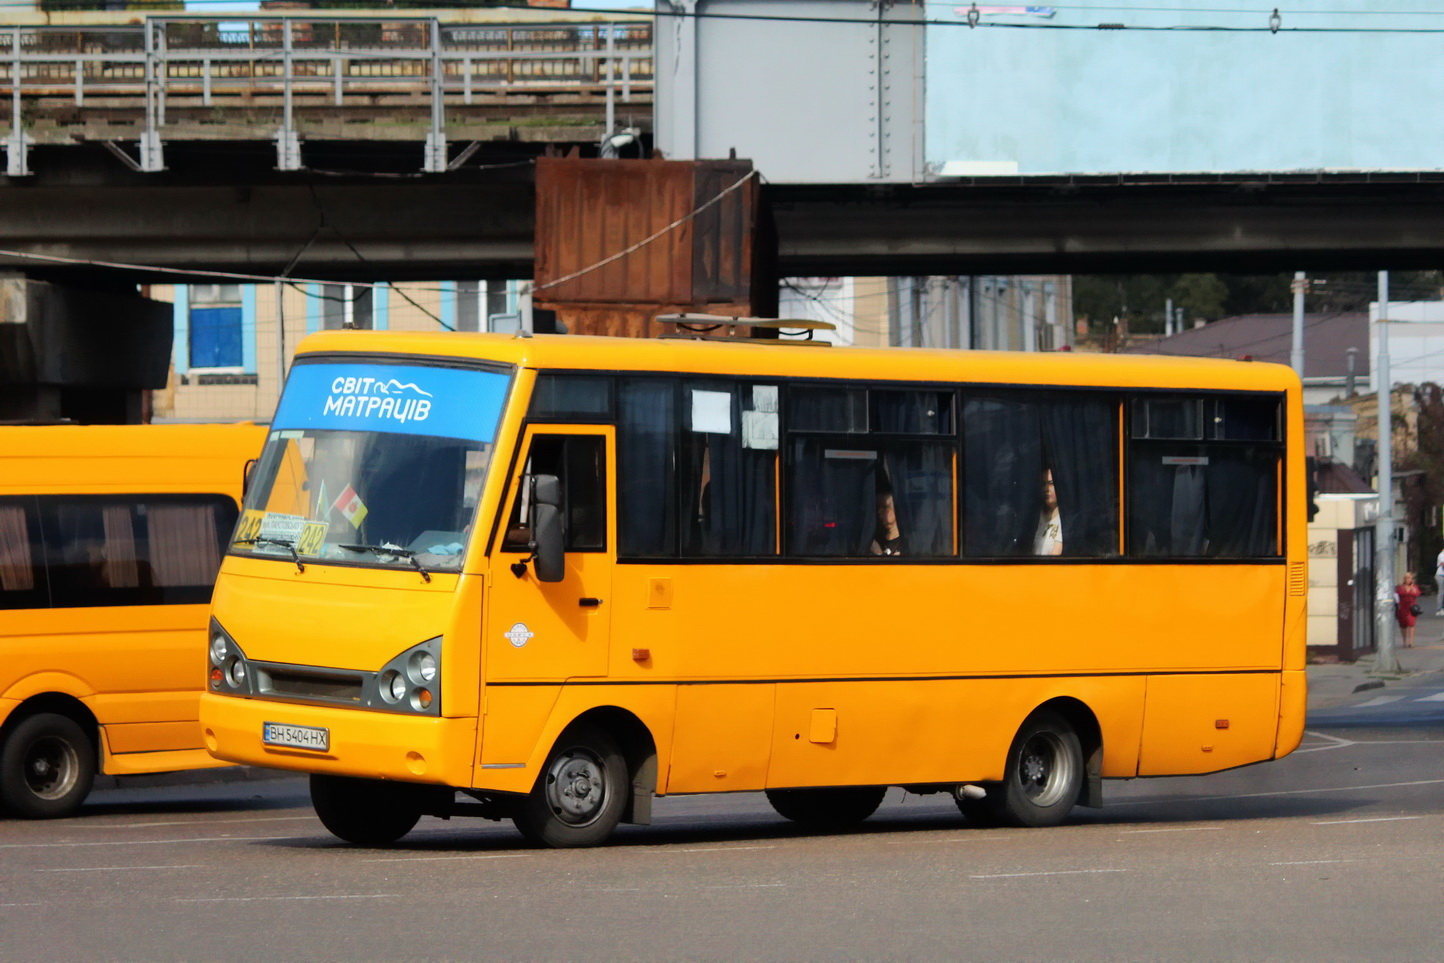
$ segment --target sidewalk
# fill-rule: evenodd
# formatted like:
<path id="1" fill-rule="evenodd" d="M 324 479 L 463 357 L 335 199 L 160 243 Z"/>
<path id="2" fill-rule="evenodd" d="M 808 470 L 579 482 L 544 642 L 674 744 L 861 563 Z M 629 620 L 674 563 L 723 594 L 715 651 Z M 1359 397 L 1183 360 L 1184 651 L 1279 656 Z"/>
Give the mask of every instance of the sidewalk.
<path id="1" fill-rule="evenodd" d="M 1368 690 L 1385 688 L 1404 679 L 1444 671 L 1444 616 L 1435 616 L 1437 601 L 1436 596 L 1425 596 L 1419 600 L 1424 612 L 1417 620 L 1414 648 L 1404 648 L 1396 635 L 1396 656 L 1402 672 L 1394 674 L 1376 673 L 1375 655 L 1369 654 L 1352 663 L 1320 663 L 1307 665 L 1308 688 L 1308 709 L 1330 708 L 1366 700 L 1376 694 Z"/>

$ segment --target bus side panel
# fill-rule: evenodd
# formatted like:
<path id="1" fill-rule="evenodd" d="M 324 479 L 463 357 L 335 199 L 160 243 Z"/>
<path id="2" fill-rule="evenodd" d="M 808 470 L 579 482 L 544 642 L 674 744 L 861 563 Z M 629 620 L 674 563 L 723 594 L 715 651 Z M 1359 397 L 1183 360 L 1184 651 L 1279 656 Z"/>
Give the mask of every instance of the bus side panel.
<path id="1" fill-rule="evenodd" d="M 110 750 L 117 754 L 172 751 L 176 750 L 201 749 L 200 727 L 193 721 L 104 725 Z M 199 693 L 194 701 L 198 709 Z"/>
<path id="2" fill-rule="evenodd" d="M 716 791 L 758 790 L 766 786 L 773 734 L 773 721 L 776 686 L 769 684 L 751 685 L 694 685 L 678 687 L 675 729 L 670 769 L 666 785 L 668 793 L 694 793 Z"/>
<path id="3" fill-rule="evenodd" d="M 1149 677 L 1138 776 L 1193 774 L 1212 772 L 1273 758 L 1278 727 L 1280 676 L 1277 672 L 1256 674 L 1162 675 Z"/>
<path id="4" fill-rule="evenodd" d="M 484 770 L 514 767 L 528 763 L 535 751 L 535 747 L 552 713 L 561 690 L 561 685 L 524 686 L 487 685 L 483 701 L 484 707 L 478 761 L 477 786 L 488 781 Z"/>
<path id="5" fill-rule="evenodd" d="M 796 684 L 780 686 L 769 786 L 896 784 L 1001 780 L 1007 750 L 1023 720 L 1039 706 L 1057 698 L 1074 698 L 1088 707 L 1099 721 L 1105 748 L 1104 776 L 1130 777 L 1136 774 L 1145 689 L 1142 676 L 1057 679 L 994 679 Z"/>
<path id="6" fill-rule="evenodd" d="M 1294 751 L 1301 742 L 1305 727 L 1307 703 L 1307 685 L 1306 672 L 1301 669 L 1282 672 L 1281 681 L 1279 726 L 1274 758 L 1280 758 Z"/>
<path id="7" fill-rule="evenodd" d="M 498 692 L 553 687 L 527 686 L 489 686 L 486 692 L 488 714 L 496 720 L 483 726 L 483 757 L 490 763 L 490 741 L 493 736 L 506 738 L 507 758 L 502 759 L 500 750 L 495 758 L 512 766 L 504 769 L 477 768 L 475 787 L 507 792 L 527 792 L 531 790 L 555 743 L 565 729 L 580 717 L 595 710 L 620 711 L 636 718 L 651 734 L 658 762 L 657 789 L 668 786 L 668 763 L 671 757 L 672 724 L 676 701 L 676 686 L 666 684 L 618 686 L 582 684 L 560 687 L 558 696 L 542 728 L 535 730 L 516 724 L 516 718 L 503 714 L 508 710 L 494 700 Z M 516 748 L 529 743 L 530 751 L 526 756 L 512 756 Z M 512 735 L 500 734 L 497 729 L 516 729 Z"/>

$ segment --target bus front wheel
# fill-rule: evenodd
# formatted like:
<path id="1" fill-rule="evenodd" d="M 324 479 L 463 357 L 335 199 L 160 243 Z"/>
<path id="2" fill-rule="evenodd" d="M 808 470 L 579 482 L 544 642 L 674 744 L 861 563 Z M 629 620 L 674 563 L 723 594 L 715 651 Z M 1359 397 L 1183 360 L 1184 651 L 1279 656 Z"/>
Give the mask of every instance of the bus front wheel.
<path id="1" fill-rule="evenodd" d="M 69 717 L 53 713 L 39 713 L 19 722 L 0 748 L 0 805 L 14 815 L 26 818 L 56 818 L 72 815 L 78 810 L 92 787 L 96 769 L 96 754 L 94 744 L 81 726 Z"/>
<path id="2" fill-rule="evenodd" d="M 310 778 L 310 795 L 317 816 L 331 833 L 344 841 L 361 845 L 383 845 L 397 841 L 408 833 L 420 819 L 421 810 L 408 786 L 357 778 L 312 774 Z"/>
<path id="3" fill-rule="evenodd" d="M 615 742 L 605 731 L 590 725 L 578 725 L 568 729 L 556 743 L 532 791 L 523 800 L 512 819 L 519 831 L 532 843 L 557 848 L 586 847 L 600 844 L 609 837 L 619 822 L 627 803 L 630 779 L 625 759 Z"/>
<path id="4" fill-rule="evenodd" d="M 818 825 L 844 826 L 862 822 L 874 813 L 883 800 L 886 791 L 884 787 L 851 787 L 767 790 L 765 795 L 777 814 L 795 822 Z"/>
<path id="5" fill-rule="evenodd" d="M 1024 827 L 1043 827 L 1059 825 L 1068 816 L 1079 796 L 1084 775 L 1084 762 L 1080 742 L 1074 729 L 1063 716 L 1050 710 L 1039 710 L 1026 720 L 1012 742 L 1006 764 L 1004 782 L 989 791 L 999 823 Z"/>

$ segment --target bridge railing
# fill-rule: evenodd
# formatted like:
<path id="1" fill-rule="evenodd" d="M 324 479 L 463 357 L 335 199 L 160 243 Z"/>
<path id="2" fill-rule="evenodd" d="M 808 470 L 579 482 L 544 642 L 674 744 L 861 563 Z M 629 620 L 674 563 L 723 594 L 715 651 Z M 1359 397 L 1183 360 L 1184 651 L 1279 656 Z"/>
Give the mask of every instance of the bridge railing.
<path id="1" fill-rule="evenodd" d="M 153 83 L 159 97 L 199 94 L 205 107 L 221 97 L 284 93 L 288 85 L 303 94 L 323 92 L 337 105 L 351 92 L 428 93 L 433 79 L 439 79 L 446 95 L 461 95 L 468 104 L 474 94 L 571 90 L 598 92 L 612 90 L 625 101 L 638 89 L 650 89 L 653 79 L 652 26 L 646 22 L 554 24 L 444 24 L 428 19 L 257 18 L 237 20 L 150 18 L 145 24 L 81 28 L 17 27 L 0 31 L 0 88 L 8 87 L 12 96 L 68 97 L 82 107 L 88 97 L 144 95 Z"/>

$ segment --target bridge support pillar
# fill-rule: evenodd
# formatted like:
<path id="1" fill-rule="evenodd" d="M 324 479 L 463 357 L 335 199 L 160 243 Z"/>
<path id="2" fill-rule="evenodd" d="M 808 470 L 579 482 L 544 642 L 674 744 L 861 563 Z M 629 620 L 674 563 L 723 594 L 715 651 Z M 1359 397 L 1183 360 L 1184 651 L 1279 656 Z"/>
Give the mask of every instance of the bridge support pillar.
<path id="1" fill-rule="evenodd" d="M 71 421 L 87 423 L 138 423 L 147 420 L 149 391 L 166 386 L 172 343 L 172 306 L 145 298 L 121 288 L 94 289 L 39 281 L 16 274 L 0 275 L 0 421 Z"/>
<path id="2" fill-rule="evenodd" d="M 11 129 L 5 140 L 6 158 L 6 174 L 11 177 L 19 177 L 28 176 L 31 172 L 28 165 L 29 138 L 23 127 L 16 123 Z"/>

